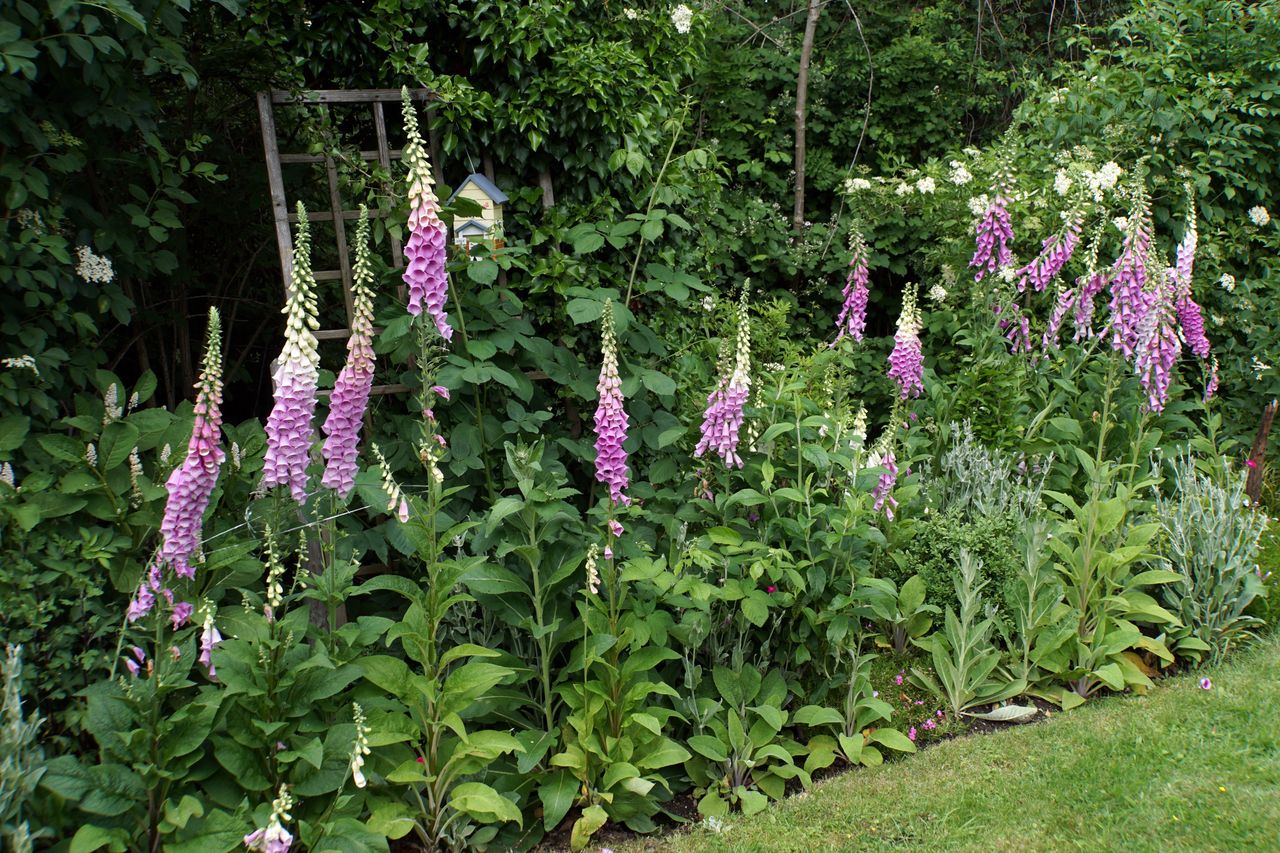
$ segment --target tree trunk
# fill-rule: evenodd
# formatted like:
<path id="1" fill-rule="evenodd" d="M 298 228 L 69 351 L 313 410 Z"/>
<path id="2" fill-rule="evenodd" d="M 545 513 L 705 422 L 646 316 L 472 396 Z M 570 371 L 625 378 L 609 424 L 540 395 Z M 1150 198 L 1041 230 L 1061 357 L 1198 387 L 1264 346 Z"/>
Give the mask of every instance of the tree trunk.
<path id="1" fill-rule="evenodd" d="M 801 50 L 796 96 L 795 123 L 795 153 L 794 157 L 795 187 L 793 215 L 793 228 L 798 231 L 804 226 L 805 188 L 805 173 L 807 92 L 810 62 L 817 23 L 821 9 L 820 0 L 809 0 L 807 17 Z"/>

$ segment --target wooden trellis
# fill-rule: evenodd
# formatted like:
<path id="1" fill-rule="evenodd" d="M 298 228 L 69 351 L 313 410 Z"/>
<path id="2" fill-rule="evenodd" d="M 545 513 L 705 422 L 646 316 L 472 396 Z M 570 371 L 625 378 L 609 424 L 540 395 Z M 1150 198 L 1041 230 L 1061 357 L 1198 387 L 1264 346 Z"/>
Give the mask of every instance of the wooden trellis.
<path id="1" fill-rule="evenodd" d="M 292 211 L 283 176 L 283 164 L 323 164 L 327 181 L 329 210 L 307 210 L 310 222 L 333 222 L 339 268 L 315 270 L 316 281 L 341 280 L 347 322 L 345 327 L 316 331 L 318 340 L 343 339 L 349 336 L 354 309 L 352 257 L 347 240 L 347 222 L 358 219 L 360 211 L 344 205 L 335 161 L 330 153 L 316 154 L 280 152 L 274 109 L 278 105 L 322 105 L 367 106 L 371 109 L 376 139 L 376 149 L 360 151 L 360 158 L 367 162 L 376 161 L 389 173 L 392 160 L 401 160 L 403 150 L 391 147 L 388 138 L 384 104 L 401 102 L 401 92 L 397 89 L 369 89 L 365 90 L 310 90 L 297 93 L 279 90 L 259 92 L 257 98 L 283 282 L 287 293 L 290 286 L 293 238 L 291 225 L 297 221 L 297 214 Z M 391 266 L 398 270 L 404 265 L 400 239 L 390 234 Z M 408 390 L 404 385 L 378 385 L 371 390 L 376 394 L 394 393 Z M 417 102 L 427 102 L 434 96 L 428 89 L 410 90 L 410 97 Z M 430 131 L 431 160 L 438 174 L 439 162 L 435 133 Z M 370 219 L 386 219 L 391 211 L 371 208 Z M 431 127 L 428 110 L 427 128 Z"/>

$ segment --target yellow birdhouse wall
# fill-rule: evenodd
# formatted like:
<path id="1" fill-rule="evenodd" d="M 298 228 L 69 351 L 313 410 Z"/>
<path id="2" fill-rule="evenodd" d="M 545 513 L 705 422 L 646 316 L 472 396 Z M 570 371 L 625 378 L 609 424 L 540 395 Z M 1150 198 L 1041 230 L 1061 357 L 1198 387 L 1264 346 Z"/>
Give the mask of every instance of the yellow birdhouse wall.
<path id="1" fill-rule="evenodd" d="M 459 196 L 474 201 L 482 207 L 482 214 L 479 218 L 492 228 L 502 224 L 502 214 L 500 206 L 496 205 L 490 197 L 479 187 L 473 183 L 466 186 L 459 192 Z M 461 223 L 455 219 L 455 227 Z M 473 219 L 478 217 L 467 217 L 463 221 L 467 219 Z"/>

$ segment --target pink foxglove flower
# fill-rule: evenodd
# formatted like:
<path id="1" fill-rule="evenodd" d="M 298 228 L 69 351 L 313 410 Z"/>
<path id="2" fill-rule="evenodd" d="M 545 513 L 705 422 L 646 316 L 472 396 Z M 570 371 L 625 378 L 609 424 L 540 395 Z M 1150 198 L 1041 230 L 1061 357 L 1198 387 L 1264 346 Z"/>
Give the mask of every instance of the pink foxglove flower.
<path id="1" fill-rule="evenodd" d="M 701 430 L 701 436 L 693 455 L 699 459 L 708 449 L 719 455 L 727 467 L 743 467 L 744 463 L 738 453 L 739 435 L 744 417 L 744 411 L 751 384 L 750 323 L 747 302 L 748 288 L 744 286 L 738 310 L 738 321 L 733 366 L 731 371 L 719 378 L 716 386 L 708 397 Z"/>
<path id="2" fill-rule="evenodd" d="M 1017 286 L 1018 292 L 1024 292 L 1029 283 L 1038 293 L 1044 291 L 1046 287 L 1061 271 L 1071 257 L 1079 241 L 1082 222 L 1081 214 L 1075 213 L 1062 231 L 1043 240 L 1041 253 L 1029 263 L 1017 271 L 1018 281 Z"/>
<path id="3" fill-rule="evenodd" d="M 846 334 L 858 341 L 862 341 L 865 328 L 869 291 L 868 252 L 867 247 L 861 235 L 855 230 L 851 230 L 850 239 L 851 258 L 849 264 L 850 269 L 843 292 L 844 301 L 836 323 L 838 332 L 832 347 Z"/>
<path id="4" fill-rule="evenodd" d="M 221 429 L 222 365 L 220 317 L 216 309 L 209 309 L 208 341 L 197 389 L 193 427 L 185 460 L 170 475 L 167 482 L 168 497 L 161 525 L 162 542 L 157 559 L 168 564 L 179 577 L 192 578 L 195 573 L 190 561 L 199 548 L 204 514 L 217 482 L 221 465 L 226 457 L 220 446 Z M 160 591 L 158 587 L 151 589 L 152 593 Z"/>
<path id="5" fill-rule="evenodd" d="M 1183 239 L 1177 247 L 1176 264 L 1172 272 L 1177 294 L 1175 309 L 1183 339 L 1195 355 L 1202 359 L 1209 358 L 1211 346 L 1204 330 L 1204 322 L 1201 308 L 1192 296 L 1192 274 L 1198 239 L 1196 224 L 1196 213 L 1191 189 L 1188 185 L 1188 209 L 1186 229 Z"/>
<path id="6" fill-rule="evenodd" d="M 200 639 L 200 652 L 197 661 L 206 668 L 209 678 L 216 681 L 216 670 L 212 662 L 212 651 L 223 639 L 215 624 L 214 619 L 214 607 L 210 604 L 206 605 Z"/>
<path id="7" fill-rule="evenodd" d="M 369 228 L 366 208 L 362 205 L 356 232 L 356 247 L 354 273 L 352 326 L 347 344 L 347 361 L 337 379 L 331 396 L 329 413 L 323 427 L 326 438 L 323 449 L 326 465 L 321 485 L 334 490 L 343 499 L 351 492 L 358 467 L 357 460 L 361 428 L 374 378 L 374 354 L 371 341 L 373 330 L 373 273 L 368 250 Z"/>
<path id="8" fill-rule="evenodd" d="M 893 509 L 897 507 L 898 503 L 891 493 L 896 483 L 898 472 L 895 456 L 892 451 L 887 451 L 877 465 L 872 467 L 881 467 L 885 470 L 880 476 L 873 492 L 874 504 L 874 510 L 879 511 L 883 509 L 888 520 L 893 520 Z"/>
<path id="9" fill-rule="evenodd" d="M 1086 279 L 1077 279 L 1078 288 L 1073 315 L 1075 332 L 1073 340 L 1080 341 L 1092 337 L 1094 333 L 1092 326 L 1092 322 L 1094 310 L 1094 299 L 1103 289 L 1107 282 L 1106 276 L 1100 273 L 1094 273 Z"/>
<path id="10" fill-rule="evenodd" d="M 976 250 L 969 267 L 977 269 L 974 280 L 979 282 L 988 274 L 994 273 L 1012 262 L 1012 253 L 1010 248 L 1013 238 L 1013 234 L 1010 216 L 1007 210 L 1007 200 L 999 189 L 976 226 Z"/>
<path id="11" fill-rule="evenodd" d="M 1215 395 L 1219 385 L 1218 366 L 1218 362 L 1216 356 L 1211 356 L 1210 360 L 1209 375 L 1206 384 L 1203 398 L 1206 402 Z"/>
<path id="12" fill-rule="evenodd" d="M 1136 350 L 1135 368 L 1148 395 L 1147 409 L 1157 413 L 1162 412 L 1166 403 L 1175 365 L 1181 352 L 1181 344 L 1176 332 L 1176 318 L 1173 305 L 1171 288 L 1163 286 L 1142 318 Z"/>
<path id="13" fill-rule="evenodd" d="M 448 287 L 445 265 L 447 226 L 439 219 L 440 204 L 433 188 L 435 182 L 426 147 L 419 131 L 416 112 L 405 87 L 402 91 L 404 124 L 407 139 L 402 158 L 408 169 L 408 195 L 410 207 L 408 222 L 410 236 L 404 247 L 407 263 L 403 276 L 409 291 L 408 311 L 415 316 L 421 314 L 424 305 L 444 340 L 450 341 L 453 333 L 445 312 Z"/>
<path id="14" fill-rule="evenodd" d="M 315 282 L 311 267 L 309 226 L 304 206 L 298 202 L 298 228 L 289 293 L 284 311 L 286 317 L 285 342 L 274 371 L 275 402 L 266 425 L 267 448 L 264 460 L 262 486 L 288 485 L 294 499 L 299 503 L 306 501 L 307 467 L 314 432 L 313 421 L 317 399 L 319 356 L 315 331 L 318 327 L 316 313 Z"/>
<path id="15" fill-rule="evenodd" d="M 917 286 L 911 283 L 904 291 L 903 304 L 894 339 L 894 346 L 889 358 L 888 376 L 898 384 L 901 399 L 920 396 L 923 391 L 923 359 L 920 337 L 921 320 L 917 302 Z"/>
<path id="16" fill-rule="evenodd" d="M 615 504 L 628 505 L 631 499 L 623 493 L 630 483 L 626 452 L 623 445 L 627 437 L 628 419 L 623 403 L 618 370 L 617 348 L 612 305 L 611 301 L 606 304 L 602 317 L 602 364 L 598 382 L 599 404 L 595 414 L 596 448 L 596 479 L 609 487 L 610 497 Z"/>
<path id="17" fill-rule="evenodd" d="M 288 810 L 294 805 L 286 784 L 282 784 L 277 798 L 273 801 L 272 810 L 267 825 L 245 836 L 243 842 L 247 850 L 257 853 L 288 853 L 294 840 L 292 835 L 283 824 L 293 819 Z"/>
<path id="18" fill-rule="evenodd" d="M 1133 211 L 1128 218 L 1128 226 L 1120 255 L 1113 265 L 1110 277 L 1112 346 L 1128 358 L 1133 358 L 1138 345 L 1144 318 L 1156 300 L 1154 295 L 1147 290 L 1149 254 L 1151 235 L 1150 215 L 1145 193 L 1139 190 Z"/>
<path id="19" fill-rule="evenodd" d="M 1042 354 L 1047 357 L 1050 351 L 1058 348 L 1061 325 L 1075 304 L 1077 292 L 1071 288 L 1064 288 L 1058 295 L 1041 343 Z"/>

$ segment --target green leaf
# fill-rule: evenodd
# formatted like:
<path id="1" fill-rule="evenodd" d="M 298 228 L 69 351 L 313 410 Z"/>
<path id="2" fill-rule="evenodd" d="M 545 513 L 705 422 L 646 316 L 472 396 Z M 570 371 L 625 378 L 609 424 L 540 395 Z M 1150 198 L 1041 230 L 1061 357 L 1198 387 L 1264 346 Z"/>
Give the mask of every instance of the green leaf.
<path id="1" fill-rule="evenodd" d="M 449 803 L 456 810 L 486 823 L 499 822 L 513 822 L 522 827 L 522 816 L 515 803 L 503 796 L 489 785 L 477 782 L 467 782 L 458 785 L 450 791 Z"/>
<path id="2" fill-rule="evenodd" d="M 603 235 L 596 231 L 592 231 L 584 234 L 573 241 L 573 250 L 576 255 L 588 254 L 594 252 L 603 246 L 605 241 Z"/>
<path id="3" fill-rule="evenodd" d="M 77 831 L 71 841 L 69 849 L 70 853 L 91 853 L 105 847 L 112 851 L 124 851 L 130 836 L 127 830 L 120 828 L 113 828 L 109 829 L 91 824 L 84 824 Z"/>
<path id="4" fill-rule="evenodd" d="M 123 464 L 138 441 L 139 429 L 126 421 L 116 421 L 109 424 L 103 429 L 99 443 L 99 466 L 104 471 L 109 471 Z"/>
<path id="5" fill-rule="evenodd" d="M 768 619 L 769 607 L 767 594 L 754 589 L 752 592 L 741 600 L 741 608 L 744 615 L 750 623 L 757 627 L 762 627 Z"/>
<path id="6" fill-rule="evenodd" d="M 570 844 L 573 851 L 578 851 L 584 848 L 594 833 L 604 826 L 607 820 L 607 814 L 600 805 L 592 805 L 583 810 L 581 817 L 575 823 L 571 832 Z"/>
<path id="7" fill-rule="evenodd" d="M 815 705 L 806 705 L 795 711 L 792 717 L 793 722 L 800 725 L 811 726 L 826 725 L 830 724 L 839 725 L 843 724 L 844 720 L 843 716 L 836 710 Z"/>
<path id="8" fill-rule="evenodd" d="M 483 259 L 470 262 L 467 268 L 467 274 L 470 279 L 482 285 L 489 285 L 495 282 L 499 273 L 499 267 L 493 260 Z"/>
<path id="9" fill-rule="evenodd" d="M 0 418 L 0 452 L 12 451 L 22 446 L 29 430 L 30 419 L 26 416 L 13 415 Z"/>
<path id="10" fill-rule="evenodd" d="M 727 751 L 719 739 L 709 735 L 694 735 L 687 740 L 688 746 L 697 753 L 716 762 L 722 762 L 727 760 Z"/>
<path id="11" fill-rule="evenodd" d="M 663 396 L 670 396 L 676 394 L 677 386 L 674 380 L 659 371 L 647 370 L 642 375 L 642 381 L 645 387 L 656 394 Z"/>
<path id="12" fill-rule="evenodd" d="M 908 737 L 898 730 L 890 728 L 880 728 L 873 731 L 870 735 L 870 740 L 895 750 L 903 752 L 912 753 L 916 751 L 916 746 Z"/>
<path id="13" fill-rule="evenodd" d="M 635 760 L 636 765 L 643 770 L 654 770 L 683 763 L 691 757 L 690 752 L 669 738 L 663 738 L 657 745 L 648 747 Z"/>
<path id="14" fill-rule="evenodd" d="M 604 313 L 604 302 L 596 299 L 579 297 L 570 300 L 566 307 L 567 312 L 575 324 L 583 324 L 598 321 Z"/>
<path id="15" fill-rule="evenodd" d="M 551 832 L 559 825 L 572 805 L 578 791 L 578 782 L 568 771 L 558 770 L 549 774 L 538 789 L 538 796 L 543 808 L 543 823 L 546 831 Z"/>
<path id="16" fill-rule="evenodd" d="M 391 802 L 384 802 L 374 808 L 366 824 L 369 829 L 393 840 L 401 838 L 408 834 L 413 828 L 415 824 L 415 811 L 405 803 Z"/>

